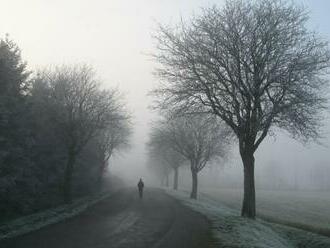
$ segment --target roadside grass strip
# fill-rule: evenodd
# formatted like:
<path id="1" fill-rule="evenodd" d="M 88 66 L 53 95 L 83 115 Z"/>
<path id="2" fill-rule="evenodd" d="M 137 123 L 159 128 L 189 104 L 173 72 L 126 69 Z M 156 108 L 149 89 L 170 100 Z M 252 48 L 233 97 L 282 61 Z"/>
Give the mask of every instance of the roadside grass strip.
<path id="1" fill-rule="evenodd" d="M 239 211 L 227 207 L 218 202 L 211 199 L 201 194 L 197 200 L 190 199 L 187 192 L 180 191 L 166 190 L 166 193 L 177 199 L 186 206 L 202 214 L 209 219 L 212 225 L 212 234 L 216 241 L 214 245 L 215 247 L 238 248 L 300 248 L 304 247 L 313 248 L 323 248 L 330 247 L 330 238 L 291 227 L 270 223 L 259 219 L 255 220 L 240 217 Z"/>
<path id="2" fill-rule="evenodd" d="M 58 207 L 50 209 L 30 215 L 21 217 L 4 223 L 0 223 L 0 240 L 13 237 L 31 232 L 39 229 L 48 225 L 57 223 L 75 216 L 83 212 L 89 207 L 106 198 L 110 196 L 113 193 L 107 192 L 90 197 L 86 197 L 75 200 L 73 203 L 69 204 L 62 205 Z"/>

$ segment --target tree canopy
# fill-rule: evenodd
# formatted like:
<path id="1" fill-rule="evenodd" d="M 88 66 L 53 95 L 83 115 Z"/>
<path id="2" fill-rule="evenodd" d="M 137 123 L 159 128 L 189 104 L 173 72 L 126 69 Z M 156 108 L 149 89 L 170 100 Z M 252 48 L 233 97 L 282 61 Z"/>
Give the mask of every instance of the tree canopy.
<path id="1" fill-rule="evenodd" d="M 279 0 L 268 0 L 250 1 L 230 0 L 221 8 L 215 6 L 203 9 L 201 14 L 192 18 L 188 23 L 182 22 L 176 27 L 160 25 L 155 37 L 157 44 L 157 52 L 153 55 L 159 66 L 155 73 L 161 80 L 161 84 L 153 91 L 157 97 L 156 104 L 157 108 L 178 114 L 182 113 L 207 112 L 218 116 L 232 129 L 239 141 L 239 147 L 245 170 L 250 176 L 246 176 L 246 197 L 243 203 L 242 216 L 255 217 L 254 193 L 254 153 L 268 134 L 278 128 L 288 131 L 293 137 L 307 140 L 318 139 L 322 116 L 322 111 L 325 107 L 328 78 L 330 55 L 328 43 L 317 34 L 307 28 L 308 13 L 302 7 Z"/>

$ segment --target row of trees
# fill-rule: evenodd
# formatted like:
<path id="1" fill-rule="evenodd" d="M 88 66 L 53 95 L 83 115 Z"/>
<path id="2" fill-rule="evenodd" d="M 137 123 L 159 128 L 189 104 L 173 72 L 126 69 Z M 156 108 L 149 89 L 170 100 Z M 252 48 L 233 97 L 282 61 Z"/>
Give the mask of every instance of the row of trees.
<path id="1" fill-rule="evenodd" d="M 304 141 L 314 140 L 319 137 L 322 115 L 322 111 L 325 107 L 328 84 L 328 75 L 330 64 L 330 55 L 328 43 L 307 28 L 308 13 L 302 7 L 279 0 L 262 0 L 254 1 L 228 0 L 223 8 L 213 7 L 203 9 L 201 15 L 193 17 L 189 23 L 182 22 L 176 27 L 160 25 L 159 32 L 155 34 L 158 49 L 153 58 L 160 64 L 155 74 L 161 79 L 161 83 L 154 93 L 157 98 L 156 107 L 162 111 L 170 112 L 178 116 L 189 113 L 210 113 L 223 120 L 236 136 L 244 171 L 244 195 L 241 215 L 253 219 L 256 214 L 254 170 L 255 162 L 254 155 L 260 145 L 269 134 L 274 134 L 277 129 L 284 129 L 294 137 Z"/>
<path id="2" fill-rule="evenodd" d="M 195 115 L 183 116 L 172 118 L 168 117 L 163 120 L 156 123 L 152 128 L 148 145 L 149 149 L 150 165 L 151 169 L 157 173 L 160 177 L 167 177 L 171 170 L 174 170 L 174 189 L 178 189 L 178 168 L 187 162 L 190 166 L 192 177 L 192 188 L 190 198 L 197 199 L 198 173 L 205 167 L 208 162 L 220 162 L 221 159 L 225 159 L 230 147 L 231 131 L 222 124 L 218 118 L 210 115 L 200 114 L 202 115 Z"/>
<path id="3" fill-rule="evenodd" d="M 41 70 L 37 73 L 28 72 L 26 63 L 22 61 L 20 48 L 7 37 L 0 40 L 0 189 L 0 210 L 2 218 L 9 218 L 18 215 L 25 214 L 58 204 L 62 202 L 70 203 L 73 197 L 93 192 L 100 189 L 102 182 L 102 177 L 108 164 L 108 160 L 115 151 L 127 145 L 130 132 L 129 115 L 117 89 L 102 89 L 101 84 L 92 68 L 87 65 L 59 66 Z"/>

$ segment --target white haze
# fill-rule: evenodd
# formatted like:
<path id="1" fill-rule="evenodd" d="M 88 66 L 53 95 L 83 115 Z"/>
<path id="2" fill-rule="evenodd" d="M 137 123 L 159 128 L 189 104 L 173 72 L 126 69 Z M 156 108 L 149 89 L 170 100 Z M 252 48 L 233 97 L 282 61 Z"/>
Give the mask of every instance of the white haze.
<path id="1" fill-rule="evenodd" d="M 0 34 L 2 38 L 7 33 L 16 41 L 23 51 L 23 58 L 27 61 L 30 68 L 34 69 L 53 64 L 86 62 L 94 66 L 106 86 L 118 87 L 121 91 L 125 92 L 129 108 L 133 116 L 134 132 L 131 149 L 118 154 L 112 161 L 110 172 L 120 175 L 135 182 L 140 176 L 149 180 L 145 167 L 146 157 L 145 144 L 148 138 L 149 125 L 152 119 L 156 118 L 156 114 L 151 112 L 148 108 L 152 100 L 147 95 L 157 82 L 152 73 L 154 64 L 146 54 L 152 52 L 154 46 L 151 36 L 152 31 L 155 27 L 157 22 L 173 24 L 177 23 L 182 15 L 185 20 L 194 13 L 198 13 L 201 7 L 213 4 L 222 5 L 224 1 L 190 0 L 130 0 L 59 0 L 55 1 L 47 0 L 0 0 L 1 5 L 0 24 Z M 276 139 L 270 137 L 261 146 L 256 156 L 256 171 L 257 180 L 267 174 L 266 168 L 271 166 L 279 168 L 280 174 L 286 181 L 298 180 L 300 185 L 304 187 L 309 187 L 309 175 L 313 169 L 322 166 L 330 167 L 330 122 L 327 114 L 325 121 L 323 146 L 313 144 L 305 146 L 291 139 L 284 133 L 279 134 Z M 325 39 L 330 39 L 330 18 L 328 13 L 330 9 L 330 2 L 326 0 L 312 0 L 300 1 L 296 1 L 305 4 L 311 11 L 310 26 L 318 31 Z M 241 174 L 242 168 L 235 148 L 232 157 L 222 172 L 234 180 L 242 181 Z M 208 174 L 206 169 L 204 175 Z"/>

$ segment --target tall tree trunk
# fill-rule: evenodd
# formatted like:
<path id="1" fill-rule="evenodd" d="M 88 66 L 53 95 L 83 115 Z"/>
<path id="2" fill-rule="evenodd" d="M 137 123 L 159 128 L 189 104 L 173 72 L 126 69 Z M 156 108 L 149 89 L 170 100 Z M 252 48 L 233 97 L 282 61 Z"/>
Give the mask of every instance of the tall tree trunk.
<path id="1" fill-rule="evenodd" d="M 254 160 L 254 157 L 253 152 L 249 151 L 245 152 L 241 154 L 242 159 L 244 168 L 244 191 L 243 204 L 242 208 L 241 213 L 242 216 L 254 219 L 256 215 L 256 210 L 255 189 L 254 167 L 255 158 Z"/>
<path id="2" fill-rule="evenodd" d="M 97 180 L 97 189 L 96 187 L 97 192 L 102 192 L 103 188 L 103 173 L 99 173 Z"/>
<path id="3" fill-rule="evenodd" d="M 174 178 L 173 189 L 176 190 L 178 189 L 178 167 L 177 167 L 175 168 L 174 169 Z"/>
<path id="4" fill-rule="evenodd" d="M 193 168 L 191 168 L 192 176 L 192 189 L 191 193 L 190 198 L 195 199 L 197 199 L 197 194 L 198 180 L 198 176 L 197 171 Z"/>
<path id="5" fill-rule="evenodd" d="M 66 203 L 67 204 L 72 202 L 72 181 L 73 171 L 75 160 L 75 153 L 74 153 L 71 148 L 69 152 L 68 151 L 68 156 L 67 163 L 65 169 L 64 181 L 63 190 L 63 197 L 64 203 Z"/>
<path id="6" fill-rule="evenodd" d="M 107 168 L 108 159 L 105 158 L 105 159 L 100 160 L 100 165 L 98 174 L 97 185 L 98 183 L 97 187 L 99 188 L 97 188 L 100 193 L 103 189 L 104 176 Z"/>
<path id="7" fill-rule="evenodd" d="M 103 161 L 99 169 L 97 181 L 97 189 L 100 193 L 102 191 L 103 185 L 103 178 L 104 170 L 104 166 Z"/>
<path id="8" fill-rule="evenodd" d="M 168 187 L 169 187 L 169 176 L 170 175 L 166 174 L 165 179 L 165 186 Z"/>

